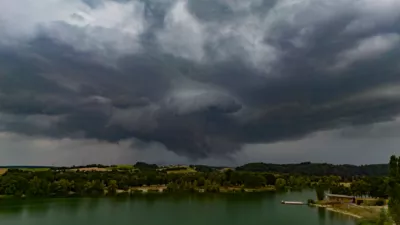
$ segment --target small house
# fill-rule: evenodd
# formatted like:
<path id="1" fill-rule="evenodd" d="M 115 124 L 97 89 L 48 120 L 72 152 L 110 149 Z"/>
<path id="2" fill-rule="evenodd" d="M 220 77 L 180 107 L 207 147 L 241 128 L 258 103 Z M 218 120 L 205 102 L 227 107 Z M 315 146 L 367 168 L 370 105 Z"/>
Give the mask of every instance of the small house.
<path id="1" fill-rule="evenodd" d="M 355 203 L 356 199 L 355 196 L 342 195 L 334 194 L 327 194 L 327 199 L 332 202 L 347 203 Z"/>

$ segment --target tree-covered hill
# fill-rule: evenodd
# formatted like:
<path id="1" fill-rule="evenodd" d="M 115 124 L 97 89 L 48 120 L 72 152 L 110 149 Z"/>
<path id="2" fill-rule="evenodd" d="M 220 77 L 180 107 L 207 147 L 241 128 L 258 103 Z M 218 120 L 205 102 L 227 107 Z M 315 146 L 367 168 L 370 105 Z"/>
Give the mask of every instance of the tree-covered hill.
<path id="1" fill-rule="evenodd" d="M 260 172 L 288 173 L 292 174 L 311 175 L 321 176 L 330 175 L 335 175 L 343 177 L 362 176 L 384 176 L 388 175 L 389 168 L 387 164 L 383 164 L 363 165 L 359 166 L 353 165 L 336 165 L 324 163 L 317 163 L 303 162 L 305 163 L 293 164 L 277 164 L 255 163 L 251 163 L 240 166 L 236 168 L 237 171 Z"/>
<path id="2" fill-rule="evenodd" d="M 331 175 L 340 176 L 344 178 L 350 178 L 356 176 L 387 176 L 388 174 L 389 168 L 387 164 L 376 164 L 356 166 L 357 165 L 339 165 L 324 163 L 317 163 L 305 162 L 297 164 L 273 164 L 260 162 L 258 163 L 249 163 L 232 169 L 245 172 L 265 172 L 283 174 L 290 174 L 322 176 Z M 25 168 L 26 169 L 38 169 L 42 168 L 55 169 L 67 169 L 91 167 L 106 168 L 117 168 L 119 165 L 110 165 L 93 164 L 92 165 L 65 167 L 54 167 L 32 166 L 0 166 L 0 168 L 17 169 Z M 201 165 L 191 165 L 189 166 L 198 172 L 211 172 L 223 170 L 228 167 L 224 167 Z M 161 168 L 157 165 L 142 162 L 138 162 L 131 167 L 141 170 L 155 170 Z"/>

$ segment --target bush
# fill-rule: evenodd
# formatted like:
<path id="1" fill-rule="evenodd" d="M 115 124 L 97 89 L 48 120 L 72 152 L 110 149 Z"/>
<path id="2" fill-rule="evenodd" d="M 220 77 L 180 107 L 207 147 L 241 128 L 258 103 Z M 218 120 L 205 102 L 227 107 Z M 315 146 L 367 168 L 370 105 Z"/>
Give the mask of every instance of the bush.
<path id="1" fill-rule="evenodd" d="M 385 200 L 384 199 L 380 199 L 376 201 L 375 204 L 377 206 L 384 206 L 385 204 Z"/>
<path id="2" fill-rule="evenodd" d="M 363 200 L 363 203 L 362 201 L 361 205 L 366 206 L 383 206 L 385 204 L 385 200 L 381 199 L 377 199 L 371 200 L 367 199 L 369 200 Z"/>
<path id="3" fill-rule="evenodd" d="M 129 197 L 130 193 L 128 192 L 123 192 L 115 194 L 119 197 Z"/>
<path id="4" fill-rule="evenodd" d="M 324 189 L 320 186 L 317 186 L 316 188 L 316 192 L 318 200 L 320 201 L 324 199 L 325 197 Z"/>
<path id="5" fill-rule="evenodd" d="M 358 221 L 357 220 L 357 225 L 377 225 L 378 223 L 378 221 L 370 219 L 362 219 Z"/>
<path id="6" fill-rule="evenodd" d="M 133 194 L 142 194 L 143 192 L 143 191 L 138 189 L 134 189 L 130 191 L 131 196 Z"/>
<path id="7" fill-rule="evenodd" d="M 164 171 L 176 171 L 187 170 L 187 167 L 179 166 L 180 167 L 175 167 L 165 168 Z"/>

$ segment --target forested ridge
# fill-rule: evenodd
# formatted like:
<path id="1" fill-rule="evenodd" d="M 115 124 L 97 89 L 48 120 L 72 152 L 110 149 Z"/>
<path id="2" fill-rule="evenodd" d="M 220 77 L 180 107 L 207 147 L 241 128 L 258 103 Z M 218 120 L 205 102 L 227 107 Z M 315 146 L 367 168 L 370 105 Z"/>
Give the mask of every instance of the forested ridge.
<path id="1" fill-rule="evenodd" d="M 288 173 L 292 174 L 313 175 L 321 176 L 330 175 L 334 175 L 343 177 L 362 176 L 387 176 L 388 174 L 389 168 L 387 164 L 382 164 L 362 165 L 360 166 L 344 164 L 345 165 L 338 165 L 323 163 L 316 163 L 305 162 L 297 164 L 277 164 L 255 163 L 251 163 L 240 166 L 235 169 L 238 171 L 265 172 Z"/>
<path id="2" fill-rule="evenodd" d="M 389 167 L 388 164 L 379 164 L 361 165 L 359 166 L 347 164 L 338 165 L 325 163 L 316 163 L 306 162 L 295 164 L 275 164 L 258 162 L 260 163 L 249 163 L 232 169 L 237 171 L 256 172 L 261 172 L 284 173 L 304 175 L 314 175 L 318 176 L 333 175 L 344 177 L 361 176 L 388 176 Z M 8 168 L 12 169 L 25 168 L 62 168 L 66 169 L 70 168 L 85 168 L 94 167 L 105 168 L 114 167 L 117 165 L 88 164 L 90 165 L 65 167 L 43 166 L 0 166 L 0 168 Z M 196 165 L 191 165 L 191 167 L 195 167 L 197 172 L 210 172 L 223 169 L 228 167 L 218 166 Z M 155 164 L 149 164 L 142 162 L 135 163 L 135 168 L 149 168 L 156 169 L 161 167 Z"/>
<path id="3" fill-rule="evenodd" d="M 388 177 L 383 175 L 388 174 L 388 165 L 371 165 L 361 166 L 339 165 L 307 163 L 279 165 L 275 164 L 251 163 L 235 168 L 213 167 L 202 165 L 178 166 L 159 166 L 155 164 L 150 164 L 139 162 L 134 165 L 113 165 L 109 166 L 98 164 L 94 164 L 83 166 L 61 167 L 8 167 L 7 171 L 0 177 L 0 195 L 13 196 L 64 196 L 77 195 L 81 196 L 102 195 L 114 195 L 120 193 L 127 193 L 142 192 L 137 188 L 148 187 L 155 187 L 148 190 L 156 192 L 161 189 L 165 192 L 233 192 L 298 190 L 310 188 L 324 187 L 334 193 L 342 194 L 367 195 L 379 198 L 384 198 L 388 197 L 389 183 Z"/>

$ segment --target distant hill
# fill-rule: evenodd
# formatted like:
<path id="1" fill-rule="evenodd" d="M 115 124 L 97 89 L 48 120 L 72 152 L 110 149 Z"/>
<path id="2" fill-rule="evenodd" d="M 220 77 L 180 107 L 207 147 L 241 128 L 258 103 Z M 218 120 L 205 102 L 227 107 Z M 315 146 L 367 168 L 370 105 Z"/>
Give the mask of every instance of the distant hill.
<path id="1" fill-rule="evenodd" d="M 27 168 L 28 169 L 43 168 L 56 168 L 53 166 L 32 166 L 18 165 L 6 166 L 8 165 L 4 166 L 0 166 L 0 168 L 15 169 Z"/>
<path id="2" fill-rule="evenodd" d="M 316 163 L 304 162 L 306 163 L 292 164 L 277 164 L 255 163 L 251 163 L 240 166 L 235 169 L 238 171 L 263 172 L 288 173 L 292 174 L 311 175 L 321 176 L 330 175 L 336 175 L 344 177 L 359 176 L 384 176 L 388 175 L 389 167 L 388 169 L 388 164 L 383 164 L 363 165 L 359 166 L 351 165 L 336 165 L 324 163 Z"/>
<path id="3" fill-rule="evenodd" d="M 258 163 L 250 163 L 234 168 L 230 168 L 237 171 L 254 172 L 286 173 L 290 174 L 309 175 L 322 176 L 331 175 L 335 175 L 348 178 L 356 176 L 384 176 L 388 175 L 388 164 L 378 164 L 355 166 L 357 165 L 337 165 L 325 163 L 315 163 L 307 162 L 296 164 L 269 164 L 260 162 Z M 228 168 L 224 167 L 201 165 L 190 165 L 190 167 L 198 172 L 211 172 Z M 20 165 L 18 166 L 14 165 L 12 166 L 0 166 L 0 168 L 13 169 L 20 169 L 61 168 L 61 167 L 47 166 L 28 166 Z M 138 162 L 131 167 L 142 170 L 155 170 L 159 168 L 159 166 L 155 164 L 149 164 L 142 162 Z M 111 166 L 96 164 L 92 164 L 84 166 L 62 167 L 62 168 L 81 168 L 92 167 L 107 168 Z M 113 167 L 117 167 L 117 165 L 112 165 Z"/>

